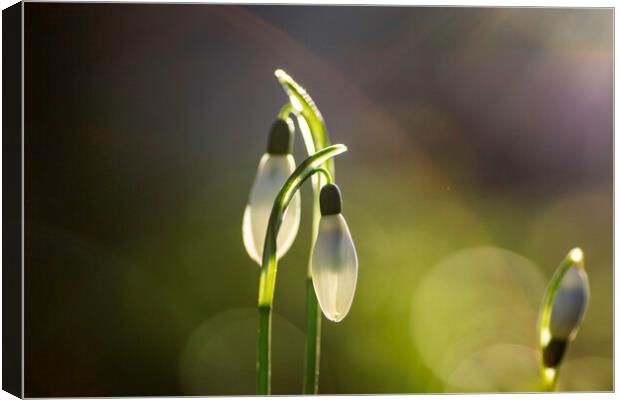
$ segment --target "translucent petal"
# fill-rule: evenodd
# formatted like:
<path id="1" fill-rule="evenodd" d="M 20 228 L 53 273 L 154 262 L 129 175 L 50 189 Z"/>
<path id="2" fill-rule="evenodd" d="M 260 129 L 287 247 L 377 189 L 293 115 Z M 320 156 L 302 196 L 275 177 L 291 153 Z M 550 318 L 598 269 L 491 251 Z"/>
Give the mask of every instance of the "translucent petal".
<path id="1" fill-rule="evenodd" d="M 346 221 L 340 213 L 321 217 L 317 240 L 313 250 L 311 263 L 314 288 L 320 305 L 323 312 L 328 319 L 337 322 L 341 321 L 348 313 L 352 303 L 355 291 L 358 271 L 358 261 L 354 245 Z"/>
<path id="2" fill-rule="evenodd" d="M 551 308 L 551 312 L 549 326 L 551 337 L 564 340 L 571 339 L 575 335 L 586 309 L 589 296 L 589 287 L 587 275 L 584 269 L 576 266 L 572 266 L 566 272 L 561 281 L 554 298 Z"/>
<path id="3" fill-rule="evenodd" d="M 256 177 L 250 193 L 249 200 L 244 213 L 242 227 L 242 232 L 244 245 L 250 257 L 260 265 L 262 264 L 263 247 L 269 219 L 275 198 L 283 185 L 295 168 L 294 158 L 290 155 L 278 155 L 264 154 L 260 161 Z M 285 213 L 278 236 L 277 245 L 277 258 L 281 258 L 288 251 L 295 239 L 300 223 L 301 210 L 299 193 L 296 193 Z"/>

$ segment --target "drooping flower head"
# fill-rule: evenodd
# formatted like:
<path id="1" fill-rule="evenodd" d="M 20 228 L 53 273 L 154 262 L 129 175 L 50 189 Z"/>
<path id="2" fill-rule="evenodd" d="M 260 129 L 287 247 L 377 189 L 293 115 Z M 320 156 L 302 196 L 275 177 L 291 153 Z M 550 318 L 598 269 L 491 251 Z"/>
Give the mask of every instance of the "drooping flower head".
<path id="1" fill-rule="evenodd" d="M 320 198 L 321 219 L 319 225 L 318 236 L 311 257 L 312 275 L 315 292 L 324 315 L 330 320 L 337 322 L 341 321 L 349 312 L 354 296 L 358 271 L 358 262 L 355 248 L 346 222 L 342 214 L 342 198 L 338 186 L 334 184 L 327 184 L 321 189 Z"/>
<path id="2" fill-rule="evenodd" d="M 243 243 L 250 257 L 260 266 L 262 262 L 263 248 L 269 219 L 275 198 L 289 176 L 295 169 L 295 162 L 292 155 L 293 139 L 293 129 L 284 119 L 277 119 L 271 127 L 266 153 L 262 156 L 243 217 L 242 228 Z M 278 234 L 277 245 L 277 258 L 281 258 L 289 249 L 294 241 L 298 231 L 300 220 L 300 197 L 297 193 L 288 207 Z"/>

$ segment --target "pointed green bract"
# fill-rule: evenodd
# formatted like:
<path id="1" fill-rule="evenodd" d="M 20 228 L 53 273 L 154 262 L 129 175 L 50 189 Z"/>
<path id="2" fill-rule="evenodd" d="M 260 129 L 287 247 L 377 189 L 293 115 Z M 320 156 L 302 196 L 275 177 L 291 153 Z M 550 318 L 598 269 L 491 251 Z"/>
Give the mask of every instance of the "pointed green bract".
<path id="1" fill-rule="evenodd" d="M 307 124 L 312 138 L 312 142 L 314 150 L 319 150 L 330 145 L 329 137 L 322 114 L 311 97 L 303 87 L 295 81 L 283 69 L 277 69 L 274 74 L 289 97 L 290 103 L 294 111 L 302 116 Z M 334 173 L 333 162 L 329 159 L 325 164 L 332 174 Z M 311 154 L 309 147 L 309 141 L 305 140 L 306 146 Z M 304 127 L 300 124 L 303 134 Z"/>

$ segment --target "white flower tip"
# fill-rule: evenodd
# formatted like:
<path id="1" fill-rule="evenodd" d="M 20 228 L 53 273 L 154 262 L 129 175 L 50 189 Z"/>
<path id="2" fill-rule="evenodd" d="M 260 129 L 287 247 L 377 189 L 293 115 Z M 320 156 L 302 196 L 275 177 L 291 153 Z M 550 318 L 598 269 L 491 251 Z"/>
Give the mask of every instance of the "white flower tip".
<path id="1" fill-rule="evenodd" d="M 584 254 L 582 250 L 578 247 L 576 247 L 569 252 L 569 257 L 571 261 L 579 266 L 583 266 Z"/>
<path id="2" fill-rule="evenodd" d="M 325 313 L 326 318 L 334 322 L 339 322 L 343 320 L 346 315 L 346 313 L 332 312 L 334 313 Z"/>
<path id="3" fill-rule="evenodd" d="M 275 78 L 282 79 L 288 77 L 288 75 L 283 69 L 279 68 L 274 71 Z"/>

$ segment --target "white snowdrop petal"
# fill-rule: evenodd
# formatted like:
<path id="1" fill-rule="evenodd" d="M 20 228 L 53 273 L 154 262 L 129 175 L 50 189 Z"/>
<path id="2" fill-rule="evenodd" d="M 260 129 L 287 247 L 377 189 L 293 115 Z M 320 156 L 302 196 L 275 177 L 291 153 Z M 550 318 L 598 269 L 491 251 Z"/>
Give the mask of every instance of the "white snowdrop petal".
<path id="1" fill-rule="evenodd" d="M 255 180 L 250 193 L 249 200 L 244 213 L 242 227 L 242 233 L 244 245 L 250 257 L 260 265 L 262 264 L 263 247 L 268 224 L 274 201 L 281 187 L 295 169 L 295 163 L 292 155 L 276 155 L 267 153 L 261 158 Z M 296 193 L 285 213 L 278 235 L 277 246 L 277 258 L 281 258 L 289 250 L 295 239 L 300 224 L 301 209 L 299 193 Z"/>
<path id="2" fill-rule="evenodd" d="M 358 264 L 355 248 L 346 222 L 341 214 L 322 216 L 320 222 L 317 240 L 313 250 L 311 263 L 314 288 L 320 305 L 323 312 L 328 319 L 337 322 L 341 321 L 348 313 L 352 303 L 356 287 Z"/>
<path id="3" fill-rule="evenodd" d="M 589 296 L 589 287 L 587 275 L 584 269 L 576 266 L 572 266 L 567 270 L 562 279 L 555 295 L 551 308 L 549 330 L 553 338 L 564 340 L 571 339 L 577 331 L 585 312 Z"/>

